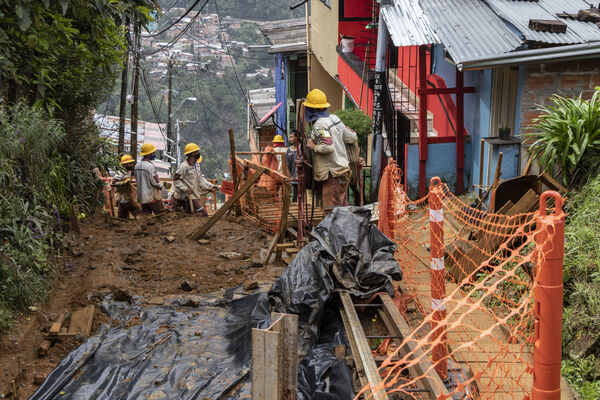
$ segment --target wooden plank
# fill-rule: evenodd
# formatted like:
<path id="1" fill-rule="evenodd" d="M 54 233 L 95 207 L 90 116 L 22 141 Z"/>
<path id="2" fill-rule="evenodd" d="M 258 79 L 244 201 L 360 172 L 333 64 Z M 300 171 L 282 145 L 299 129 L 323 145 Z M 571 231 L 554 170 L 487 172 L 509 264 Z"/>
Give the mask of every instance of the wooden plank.
<path id="1" fill-rule="evenodd" d="M 545 172 L 538 176 L 539 180 L 551 189 L 557 191 L 562 195 L 566 194 L 568 191 L 568 189 L 550 175 Z"/>
<path id="2" fill-rule="evenodd" d="M 242 186 L 239 190 L 237 190 L 223 206 L 217 210 L 217 211 L 204 225 L 190 233 L 188 237 L 194 240 L 200 239 L 241 197 L 260 177 L 264 173 L 265 169 L 261 167 L 259 167 Z"/>
<path id="3" fill-rule="evenodd" d="M 264 364 L 265 362 L 265 331 L 253 328 L 252 331 L 252 368 L 251 372 L 252 382 L 252 386 L 251 390 L 252 394 L 252 399 L 257 400 L 265 398 Z"/>
<path id="4" fill-rule="evenodd" d="M 281 335 L 276 332 L 267 332 L 265 334 L 265 347 L 264 352 L 265 356 L 264 365 L 265 400 L 280 400 L 282 397 L 282 387 L 279 379 L 279 375 L 281 370 L 280 360 L 281 348 Z"/>
<path id="5" fill-rule="evenodd" d="M 230 155 L 232 171 L 232 178 L 234 186 L 234 191 L 238 190 L 239 184 L 239 179 L 237 171 L 236 155 L 235 144 L 233 129 L 231 127 L 228 131 L 230 146 Z M 235 207 L 235 215 L 237 216 L 241 215 L 241 208 L 239 202 L 236 202 Z"/>
<path id="6" fill-rule="evenodd" d="M 407 341 L 401 350 L 404 355 L 411 354 L 413 359 L 422 360 L 410 368 L 411 375 L 415 378 L 421 376 L 424 384 L 430 392 L 430 397 L 432 400 L 449 395 L 447 390 L 442 380 L 432 365 L 428 358 L 424 355 L 423 350 L 417 347 L 416 338 L 415 341 Z M 396 307 L 388 294 L 379 294 L 384 306 L 379 311 L 386 326 L 393 336 L 399 336 L 399 341 L 402 342 L 408 337 L 412 335 L 412 331 Z"/>
<path id="7" fill-rule="evenodd" d="M 359 352 L 357 344 L 354 337 L 351 333 L 351 327 L 345 312 L 344 307 L 340 307 L 340 314 L 348 339 L 355 364 L 356 371 L 361 385 L 363 387 L 369 386 L 369 382 L 366 376 L 364 367 L 361 360 L 358 356 Z"/>
<path id="8" fill-rule="evenodd" d="M 468 276 L 493 254 L 500 246 L 505 241 L 510 239 L 516 228 L 507 226 L 500 235 L 499 232 L 492 234 L 483 234 L 471 249 L 467 252 L 465 256 L 461 253 L 457 255 L 454 261 L 448 268 L 450 274 L 459 282 Z M 529 212 L 534 209 L 538 201 L 538 195 L 531 189 L 506 213 L 508 221 L 508 216 L 512 216 Z M 500 221 L 496 221 L 497 226 Z M 466 261 L 461 264 L 465 259 Z"/>
<path id="9" fill-rule="evenodd" d="M 289 179 L 284 175 L 275 170 L 268 168 L 245 159 L 238 158 L 237 159 L 244 165 L 249 168 L 256 170 L 261 168 L 265 170 L 263 171 L 272 178 L 281 183 L 284 183 Z"/>
<path id="10" fill-rule="evenodd" d="M 264 264 L 268 264 L 273 253 L 277 251 L 277 244 L 279 240 L 279 233 L 276 233 L 273 239 L 269 248 L 269 250 L 263 262 Z"/>
<path id="11" fill-rule="evenodd" d="M 364 370 L 368 383 L 371 388 L 381 387 L 383 389 L 377 390 L 371 389 L 373 399 L 376 400 L 388 399 L 387 393 L 383 387 L 382 381 L 367 340 L 364 333 L 363 329 L 349 294 L 344 292 L 340 292 L 340 297 L 342 301 L 343 311 L 345 313 L 349 326 L 346 332 L 348 336 L 352 336 L 355 343 L 355 349 L 358 354 L 354 353 L 355 361 L 360 360 Z"/>
<path id="12" fill-rule="evenodd" d="M 291 184 L 287 183 L 283 185 L 282 194 L 283 199 L 282 200 L 281 210 L 280 223 L 278 234 L 278 241 L 284 240 L 286 228 L 287 228 L 287 219 L 289 211 L 291 200 Z M 276 252 L 276 261 L 281 261 L 281 252 Z"/>
<path id="13" fill-rule="evenodd" d="M 281 314 L 272 312 L 271 315 L 271 321 L 277 321 L 267 330 L 271 330 L 280 333 L 280 381 L 282 388 L 282 400 L 294 400 L 297 398 L 298 358 L 298 316 L 291 314 Z"/>
<path id="14" fill-rule="evenodd" d="M 63 323 L 66 318 L 66 314 L 62 312 L 58 317 L 56 321 L 52 324 L 48 334 L 56 334 L 60 333 L 61 329 Z M 41 356 L 45 355 L 52 345 L 54 341 L 51 339 L 44 339 L 41 343 L 38 349 L 38 354 Z"/>
<path id="15" fill-rule="evenodd" d="M 86 337 L 90 336 L 94 316 L 95 308 L 94 304 L 89 306 L 85 307 L 74 312 L 71 318 L 70 327 L 69 325 L 68 333 L 79 333 Z"/>

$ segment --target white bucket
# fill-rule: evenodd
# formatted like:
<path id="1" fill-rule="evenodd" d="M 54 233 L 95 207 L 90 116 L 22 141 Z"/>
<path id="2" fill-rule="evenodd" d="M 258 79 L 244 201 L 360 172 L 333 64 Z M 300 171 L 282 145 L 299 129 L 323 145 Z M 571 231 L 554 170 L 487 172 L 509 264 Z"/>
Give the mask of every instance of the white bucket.
<path id="1" fill-rule="evenodd" d="M 341 38 L 341 40 L 342 52 L 347 53 L 352 53 L 354 49 L 354 44 L 355 38 L 350 36 L 345 36 Z"/>

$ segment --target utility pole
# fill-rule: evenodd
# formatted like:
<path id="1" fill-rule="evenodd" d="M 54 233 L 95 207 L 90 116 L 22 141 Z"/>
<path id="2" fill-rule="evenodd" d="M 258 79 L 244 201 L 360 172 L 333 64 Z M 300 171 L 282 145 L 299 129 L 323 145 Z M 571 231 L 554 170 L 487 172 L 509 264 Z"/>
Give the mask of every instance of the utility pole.
<path id="1" fill-rule="evenodd" d="M 386 65 L 386 54 L 388 38 L 388 31 L 383 16 L 382 6 L 379 13 L 378 30 L 376 53 L 375 77 L 373 101 L 372 145 L 371 156 L 371 176 L 370 199 L 372 203 L 377 198 L 382 168 L 383 144 L 382 125 L 383 119 L 384 91 L 386 87 L 385 77 Z"/>
<path id="2" fill-rule="evenodd" d="M 120 119 L 119 121 L 118 144 L 118 154 L 121 155 L 124 153 L 125 127 L 126 111 L 126 102 L 128 82 L 129 54 L 130 47 L 129 28 L 129 19 L 125 21 L 126 30 L 125 34 L 127 39 L 127 48 L 121 79 L 120 107 L 119 114 Z"/>
<path id="3" fill-rule="evenodd" d="M 140 26 L 136 21 L 134 24 L 134 54 L 133 61 L 134 59 L 133 72 L 133 101 L 131 109 L 131 138 L 130 140 L 131 154 L 134 159 L 137 159 L 138 117 L 138 102 L 139 80 L 140 47 Z"/>
<path id="4" fill-rule="evenodd" d="M 173 56 L 172 54 L 168 61 L 168 81 L 167 104 L 167 154 L 172 155 L 173 149 L 173 140 L 171 119 L 172 109 L 172 80 L 173 60 Z"/>

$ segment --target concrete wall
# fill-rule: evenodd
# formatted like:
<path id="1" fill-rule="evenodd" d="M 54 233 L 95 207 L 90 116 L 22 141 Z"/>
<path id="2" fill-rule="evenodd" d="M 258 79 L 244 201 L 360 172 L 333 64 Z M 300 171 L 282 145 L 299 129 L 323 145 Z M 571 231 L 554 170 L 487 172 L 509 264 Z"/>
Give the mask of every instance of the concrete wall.
<path id="1" fill-rule="evenodd" d="M 329 110 L 332 112 L 342 109 L 343 105 L 343 90 L 341 87 L 324 68 L 318 61 L 314 55 L 311 55 L 311 89 L 317 88 L 324 91 L 331 106 Z M 337 59 L 337 54 L 334 49 L 334 53 L 331 57 Z M 316 0 L 312 3 L 320 2 Z"/>
<path id="2" fill-rule="evenodd" d="M 426 165 L 426 181 L 428 186 L 431 178 L 437 176 L 441 178 L 443 182 L 449 185 L 451 191 L 455 193 L 456 185 L 456 147 L 455 143 L 441 143 L 428 145 L 429 156 Z M 419 198 L 419 163 L 418 144 L 408 144 L 406 154 L 406 190 L 409 196 L 413 200 Z M 470 165 L 471 161 L 472 147 L 471 143 L 465 143 L 465 165 Z M 464 174 L 464 182 L 469 182 L 471 177 L 469 169 L 465 167 Z"/>
<path id="3" fill-rule="evenodd" d="M 311 49 L 314 55 L 318 60 L 323 69 L 331 76 L 337 74 L 337 64 L 336 47 L 339 41 L 338 36 L 339 0 L 331 0 L 331 8 L 327 7 L 324 3 L 319 0 L 310 1 L 311 9 L 311 23 L 310 25 Z M 313 82 L 312 88 L 318 87 Z"/>

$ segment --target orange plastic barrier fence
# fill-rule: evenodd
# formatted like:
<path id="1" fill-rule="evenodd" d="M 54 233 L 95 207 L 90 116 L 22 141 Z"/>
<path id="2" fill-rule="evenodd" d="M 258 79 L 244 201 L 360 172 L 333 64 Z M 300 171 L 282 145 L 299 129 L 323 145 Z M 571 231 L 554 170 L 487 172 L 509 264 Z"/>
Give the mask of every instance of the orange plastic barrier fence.
<path id="1" fill-rule="evenodd" d="M 545 192 L 540 199 L 539 211 L 508 215 L 487 213 L 470 207 L 458 198 L 437 178 L 432 178 L 429 195 L 416 201 L 409 200 L 400 183 L 401 170 L 392 161 L 385 170 L 381 182 L 379 197 L 379 228 L 397 243 L 397 258 L 403 270 L 403 298 L 415 302 L 416 310 L 408 313 L 405 307 L 400 309 L 411 329 L 411 333 L 388 356 L 379 369 L 383 382 L 376 390 L 384 389 L 388 394 L 399 393 L 405 398 L 430 399 L 430 391 L 420 389 L 430 387 L 432 374 L 437 374 L 445 383 L 448 394 L 438 394 L 436 398 L 495 399 L 560 399 L 561 318 L 562 314 L 562 260 L 564 252 L 564 216 L 561 196 L 555 192 Z M 417 376 L 415 364 L 431 365 L 424 375 Z M 367 396 L 367 387 L 361 391 Z"/>
<path id="2" fill-rule="evenodd" d="M 251 186 L 249 190 L 241 197 L 240 202 L 242 213 L 244 218 L 254 223 L 263 230 L 269 233 L 275 233 L 279 230 L 282 213 L 284 190 L 284 183 L 279 182 L 264 173 L 260 180 Z M 248 167 L 248 164 L 243 164 L 238 158 L 237 170 L 240 175 L 239 187 L 242 187 L 244 183 L 255 171 L 252 167 Z"/>

